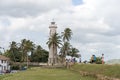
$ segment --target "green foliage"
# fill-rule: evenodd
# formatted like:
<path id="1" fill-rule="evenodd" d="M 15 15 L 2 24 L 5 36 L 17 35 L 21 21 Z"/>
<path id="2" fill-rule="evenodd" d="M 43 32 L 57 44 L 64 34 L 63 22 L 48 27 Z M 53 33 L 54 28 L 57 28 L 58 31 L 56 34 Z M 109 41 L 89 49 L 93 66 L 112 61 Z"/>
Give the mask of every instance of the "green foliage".
<path id="1" fill-rule="evenodd" d="M 68 55 L 72 57 L 77 57 L 78 59 L 79 55 L 77 54 L 79 51 L 79 50 L 75 48 L 71 48 L 70 51 L 70 53 Z"/>
<path id="2" fill-rule="evenodd" d="M 4 55 L 8 57 L 13 61 L 15 62 L 19 62 L 21 59 L 21 54 L 18 46 L 16 45 L 18 44 L 14 41 L 13 40 L 10 44 L 10 49 L 6 51 Z"/>
<path id="3" fill-rule="evenodd" d="M 62 37 L 64 42 L 66 42 L 70 40 L 72 35 L 72 30 L 69 28 L 65 28 L 64 32 L 62 32 Z"/>
<path id="4" fill-rule="evenodd" d="M 48 60 L 48 53 L 49 55 L 48 51 L 47 51 L 43 49 L 42 48 L 41 46 L 37 46 L 37 48 L 34 53 L 31 54 L 30 59 L 31 62 L 47 62 Z"/>
<path id="5" fill-rule="evenodd" d="M 62 57 L 64 57 L 71 52 L 70 51 L 71 46 L 69 42 L 65 42 L 61 48 L 60 51 Z"/>
<path id="6" fill-rule="evenodd" d="M 14 41 L 13 40 L 10 44 L 10 49 L 7 50 L 4 55 L 10 58 L 12 60 L 10 61 L 17 62 L 26 62 L 27 60 L 27 55 L 30 62 L 30 60 L 33 62 L 47 62 L 48 58 L 48 51 L 47 51 L 40 46 L 41 45 L 36 46 L 32 41 L 26 39 L 22 39 L 20 43 L 18 43 Z M 32 53 L 30 54 L 32 55 L 28 55 L 28 52 Z"/>
<path id="7" fill-rule="evenodd" d="M 19 49 L 21 50 L 22 54 L 21 62 L 27 61 L 27 58 L 28 54 L 26 53 L 30 52 L 34 52 L 33 51 L 35 47 L 35 45 L 32 41 L 24 39 L 22 40 L 21 41 L 20 48 Z"/>
<path id="8" fill-rule="evenodd" d="M 20 70 L 20 65 L 11 65 L 11 70 Z"/>
<path id="9" fill-rule="evenodd" d="M 63 44 L 60 50 L 60 57 L 62 58 L 62 62 L 64 62 L 65 58 L 67 55 L 73 57 L 79 57 L 79 55 L 77 54 L 79 51 L 79 50 L 73 47 L 72 46 L 69 41 L 70 41 L 70 40 L 72 36 L 72 30 L 69 28 L 65 28 L 64 32 L 62 32 L 62 36 Z"/>
<path id="10" fill-rule="evenodd" d="M 102 64 L 102 60 L 101 57 L 96 57 L 96 64 Z"/>
<path id="11" fill-rule="evenodd" d="M 56 47 L 61 47 L 59 45 L 63 44 L 61 42 L 61 38 L 60 40 L 61 37 L 56 33 L 51 37 L 50 37 L 46 44 L 48 44 L 49 49 L 53 44 L 53 47 L 58 46 Z"/>

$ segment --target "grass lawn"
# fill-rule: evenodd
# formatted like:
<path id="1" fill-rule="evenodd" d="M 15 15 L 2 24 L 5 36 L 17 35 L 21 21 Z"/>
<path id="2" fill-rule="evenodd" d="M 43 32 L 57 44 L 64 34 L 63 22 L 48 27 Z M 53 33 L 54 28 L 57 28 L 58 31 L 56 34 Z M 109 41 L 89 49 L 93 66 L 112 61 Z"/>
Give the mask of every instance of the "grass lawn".
<path id="1" fill-rule="evenodd" d="M 12 74 L 2 75 L 0 76 L 0 80 L 97 80 L 95 78 L 89 77 L 82 77 L 79 73 L 65 69 L 49 69 L 37 67 L 36 68 L 32 68 L 26 71 L 21 71 L 17 73 Z"/>
<path id="2" fill-rule="evenodd" d="M 99 64 L 77 64 L 79 65 L 74 65 L 72 68 L 77 71 L 81 71 L 90 72 L 97 74 L 100 74 L 111 77 L 120 78 L 120 65 L 109 65 L 103 64 L 105 65 Z"/>

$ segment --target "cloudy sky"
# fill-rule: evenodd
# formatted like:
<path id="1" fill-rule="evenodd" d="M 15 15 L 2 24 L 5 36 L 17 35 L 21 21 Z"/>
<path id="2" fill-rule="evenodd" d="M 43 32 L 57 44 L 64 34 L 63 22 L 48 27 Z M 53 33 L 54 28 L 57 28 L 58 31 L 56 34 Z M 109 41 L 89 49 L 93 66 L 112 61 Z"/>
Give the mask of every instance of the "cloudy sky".
<path id="1" fill-rule="evenodd" d="M 82 59 L 85 60 L 89 60 L 92 54 L 94 54 L 97 56 L 101 56 L 102 53 L 106 54 L 105 55 L 105 60 L 114 59 L 120 59 L 120 8 L 120 4 L 119 6 L 120 0 L 0 0 L 0 46 L 5 48 L 6 49 L 8 48 L 9 44 L 9 42 L 13 41 L 20 42 L 20 40 L 25 38 L 28 39 L 32 40 L 34 43 L 42 45 L 42 47 L 48 50 L 46 43 L 47 40 L 49 35 L 49 27 L 50 23 L 54 17 L 54 19 L 58 27 L 57 29 L 58 33 L 61 33 L 64 29 L 68 27 L 72 29 L 73 33 L 73 36 L 71 42 L 72 45 L 80 50 L 80 54 L 82 55 Z"/>

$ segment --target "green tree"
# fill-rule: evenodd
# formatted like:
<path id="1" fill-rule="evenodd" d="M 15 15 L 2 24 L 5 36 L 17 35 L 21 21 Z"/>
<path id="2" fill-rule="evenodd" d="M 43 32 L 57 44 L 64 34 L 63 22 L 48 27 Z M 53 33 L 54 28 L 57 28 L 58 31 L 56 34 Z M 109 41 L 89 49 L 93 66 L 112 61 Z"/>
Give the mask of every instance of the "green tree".
<path id="1" fill-rule="evenodd" d="M 66 28 L 64 31 L 63 33 L 62 31 L 62 36 L 63 42 L 66 42 L 70 40 L 72 36 L 72 30 L 70 28 Z"/>
<path id="2" fill-rule="evenodd" d="M 31 54 L 31 61 L 34 62 L 47 62 L 48 60 L 48 51 L 44 50 L 39 44 L 36 49 L 35 49 L 33 54 Z"/>
<path id="3" fill-rule="evenodd" d="M 10 42 L 10 47 L 9 45 L 10 49 L 6 50 L 4 54 L 4 56 L 8 57 L 12 60 L 11 61 L 15 62 L 19 62 L 21 59 L 21 55 L 18 45 L 19 44 L 14 41 Z"/>
<path id="4" fill-rule="evenodd" d="M 32 41 L 24 39 L 20 41 L 22 42 L 21 43 L 20 48 L 22 53 L 22 57 L 21 61 L 24 62 L 22 61 L 27 61 L 28 54 L 26 53 L 31 52 L 32 53 L 34 49 L 35 45 Z"/>
<path id="5" fill-rule="evenodd" d="M 69 42 L 72 36 L 72 30 L 69 28 L 65 28 L 64 32 L 62 32 L 62 35 L 63 45 L 60 51 L 62 52 L 60 52 L 61 54 L 62 62 L 64 62 L 66 55 L 69 53 L 70 49 L 71 46 Z"/>
<path id="6" fill-rule="evenodd" d="M 54 50 L 57 46 L 59 49 L 61 44 L 62 46 L 61 40 L 61 36 L 59 36 L 56 32 L 55 34 L 51 36 L 46 44 L 47 44 L 49 48 L 52 46 L 53 52 L 53 54 L 56 54 L 58 53 L 55 53 L 55 50 Z M 55 61 L 54 59 L 53 63 Z M 53 64 L 54 66 L 54 63 Z M 56 52 L 57 52 L 57 51 L 56 51 Z"/>
<path id="7" fill-rule="evenodd" d="M 102 64 L 102 60 L 101 57 L 96 57 L 96 64 Z"/>
<path id="8" fill-rule="evenodd" d="M 79 55 L 80 54 L 76 54 L 80 51 L 79 50 L 75 48 L 71 48 L 70 53 L 68 55 L 72 57 L 77 57 L 78 59 Z"/>
<path id="9" fill-rule="evenodd" d="M 61 48 L 60 51 L 61 54 L 60 55 L 61 59 L 62 57 L 62 62 L 66 61 L 65 60 L 66 55 L 70 53 L 71 46 L 69 42 L 65 42 Z"/>
<path id="10" fill-rule="evenodd" d="M 53 50 L 56 45 L 59 49 L 60 46 L 58 46 L 62 44 L 61 41 L 61 37 L 56 33 L 51 37 L 50 37 L 46 44 L 48 44 L 49 49 L 51 46 L 52 44 L 53 46 Z"/>
<path id="11" fill-rule="evenodd" d="M 20 56 L 17 44 L 15 41 L 12 41 L 10 45 L 10 50 L 7 52 L 9 52 L 9 56 L 11 60 L 15 62 L 19 62 L 21 57 Z"/>

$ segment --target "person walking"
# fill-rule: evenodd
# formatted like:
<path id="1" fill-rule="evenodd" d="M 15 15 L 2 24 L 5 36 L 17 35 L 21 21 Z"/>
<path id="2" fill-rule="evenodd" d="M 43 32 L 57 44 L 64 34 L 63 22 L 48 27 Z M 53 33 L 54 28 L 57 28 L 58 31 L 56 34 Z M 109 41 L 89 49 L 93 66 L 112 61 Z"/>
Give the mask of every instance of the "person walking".
<path id="1" fill-rule="evenodd" d="M 96 56 L 94 54 L 93 57 L 94 63 L 96 63 Z"/>
<path id="2" fill-rule="evenodd" d="M 91 61 L 89 62 L 94 63 L 94 55 L 91 56 Z"/>
<path id="3" fill-rule="evenodd" d="M 104 64 L 104 54 L 102 54 L 101 61 L 102 59 L 102 64 Z"/>

